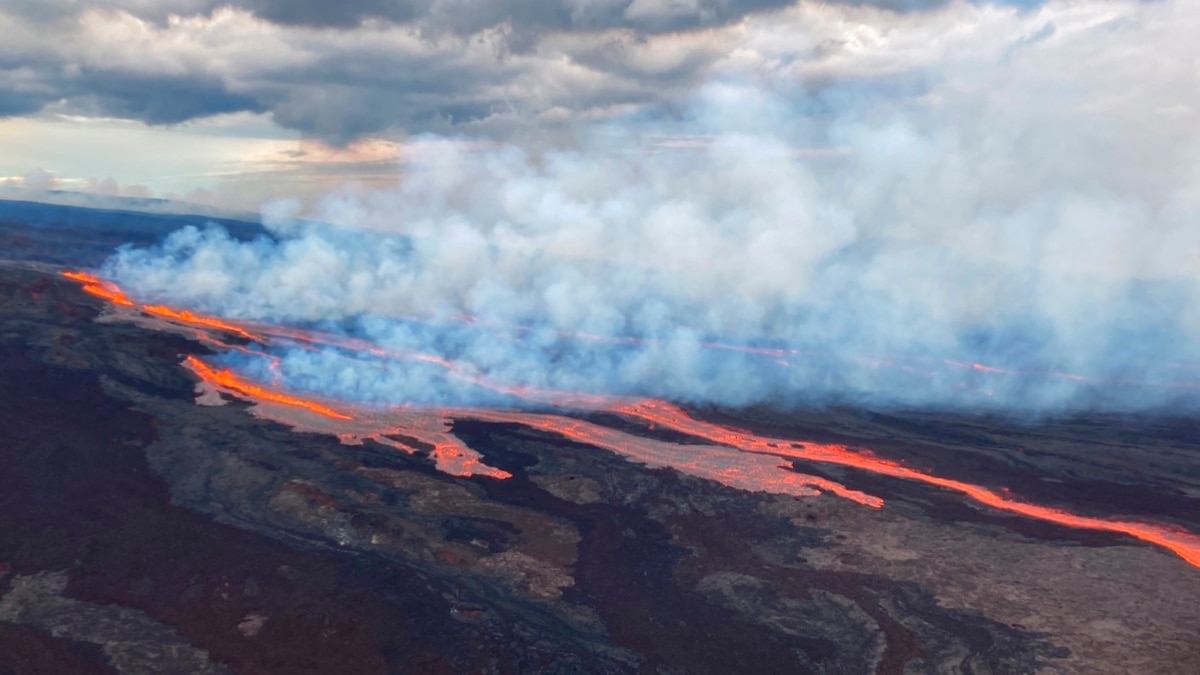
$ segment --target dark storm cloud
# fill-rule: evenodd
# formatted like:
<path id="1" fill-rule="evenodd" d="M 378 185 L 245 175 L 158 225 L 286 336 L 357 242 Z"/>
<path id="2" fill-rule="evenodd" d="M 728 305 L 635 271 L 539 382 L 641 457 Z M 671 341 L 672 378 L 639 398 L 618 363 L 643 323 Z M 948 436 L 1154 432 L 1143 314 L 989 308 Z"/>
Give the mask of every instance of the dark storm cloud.
<path id="1" fill-rule="evenodd" d="M 699 0 L 690 4 L 667 0 L 350 0 L 342 3 L 307 0 L 166 0 L 43 1 L 11 0 L 0 5 L 0 40 L 8 47 L 0 57 L 0 116 L 25 115 L 52 105 L 61 112 L 135 119 L 151 124 L 172 124 L 215 114 L 241 111 L 268 112 L 282 125 L 338 143 L 395 128 L 415 132 L 486 126 L 489 120 L 504 118 L 506 127 L 553 109 L 557 118 L 627 103 L 651 103 L 698 82 L 718 54 L 703 46 L 668 67 L 647 71 L 621 49 L 645 43 L 663 30 L 685 36 L 688 30 L 719 25 L 787 4 L 786 0 Z M 239 45 L 230 33 L 246 30 L 250 36 Z M 547 39 L 559 41 L 544 50 Z"/>
<path id="2" fill-rule="evenodd" d="M 155 125 L 180 123 L 200 117 L 241 111 L 262 112 L 267 108 L 256 97 L 232 92 L 218 76 L 197 71 L 173 73 L 142 72 L 126 68 L 118 69 L 76 64 L 46 53 L 26 59 L 14 58 L 0 59 L 0 116 L 12 116 L 36 113 L 48 104 L 59 103 L 65 112 L 88 115 L 140 120 Z"/>
<path id="3" fill-rule="evenodd" d="M 384 55 L 349 57 L 330 56 L 319 58 L 312 67 L 301 70 L 282 70 L 237 91 L 219 77 L 202 72 L 146 73 L 130 70 L 56 64 L 19 65 L 9 70 L 0 65 L 0 117 L 34 114 L 48 105 L 69 114 L 139 120 L 152 125 L 167 125 L 218 114 L 247 111 L 257 113 L 270 112 L 279 124 L 338 144 L 395 127 L 416 131 L 446 129 L 487 118 L 495 112 L 511 109 L 515 103 L 485 89 L 480 79 L 509 80 L 514 76 L 500 68 L 476 70 L 437 59 L 401 59 Z"/>
<path id="4" fill-rule="evenodd" d="M 411 3 L 392 0 L 355 0 L 348 2 L 329 2 L 325 0 L 238 0 L 232 4 L 252 11 L 261 18 L 281 24 L 320 27 L 348 28 L 356 26 L 368 18 L 381 18 L 401 22 L 409 22 L 416 16 Z"/>
<path id="5" fill-rule="evenodd" d="M 418 130 L 451 127 L 486 118 L 499 106 L 500 102 L 483 100 L 473 101 L 447 96 L 443 93 L 427 92 L 420 94 L 367 87 L 331 86 L 302 86 L 280 89 L 280 96 L 270 107 L 275 121 L 285 127 L 304 130 L 310 134 L 338 144 L 395 127 Z"/>
<path id="6" fill-rule="evenodd" d="M 151 124 L 172 124 L 225 112 L 269 112 L 281 125 L 337 143 L 394 129 L 410 132 L 534 128 L 552 119 L 559 123 L 625 106 L 670 102 L 709 77 L 716 62 L 730 53 L 718 27 L 792 4 L 785 0 L 220 0 L 0 0 L 0 116 L 29 115 L 50 106 L 61 112 L 135 119 Z M 835 0 L 834 4 L 864 4 L 904 11 L 943 5 L 943 0 Z"/>
<path id="7" fill-rule="evenodd" d="M 98 71 L 83 69 L 75 85 L 78 89 L 74 97 L 77 106 L 85 110 L 90 107 L 103 116 L 139 120 L 155 125 L 180 123 L 199 117 L 243 111 L 262 112 L 267 108 L 254 97 L 230 92 L 219 79 L 205 76 L 187 78 Z"/>
<path id="8" fill-rule="evenodd" d="M 697 0 L 690 2 L 675 0 L 353 0 L 342 2 L 329 2 L 325 0 L 234 0 L 232 4 L 252 11 L 260 17 L 280 24 L 316 27 L 347 28 L 356 26 L 365 20 L 378 19 L 400 23 L 415 23 L 426 29 L 463 35 L 502 25 L 509 27 L 515 36 L 527 36 L 549 30 L 590 30 L 624 28 L 647 33 L 671 32 L 723 25 L 737 21 L 748 15 L 791 5 L 796 0 Z M 831 0 L 830 4 L 881 8 L 901 12 L 922 11 L 946 5 L 950 0 Z M 994 0 L 993 4 L 1029 7 L 1040 5 L 1043 0 Z"/>
<path id="9" fill-rule="evenodd" d="M 44 96 L 0 88 L 0 117 L 19 116 L 38 112 L 47 102 Z"/>
<path id="10" fill-rule="evenodd" d="M 626 28 L 649 32 L 676 31 L 719 25 L 735 21 L 751 13 L 788 6 L 794 0 L 696 0 L 690 3 L 669 0 L 231 0 L 6 0 L 5 11 L 40 20 L 53 20 L 75 15 L 87 9 L 120 10 L 151 21 L 161 22 L 172 14 L 206 13 L 222 7 L 231 6 L 251 11 L 260 18 L 282 25 L 329 28 L 351 28 L 372 19 L 404 24 L 415 24 L 428 29 L 466 35 L 504 24 L 517 33 L 535 33 L 546 30 L 582 30 Z"/>
<path id="11" fill-rule="evenodd" d="M 54 21 L 74 17 L 86 10 L 117 10 L 124 11 L 144 19 L 158 22 L 163 21 L 171 14 L 184 14 L 202 11 L 206 12 L 225 3 L 208 0 L 4 0 L 0 5 L 0 10 L 12 14 L 40 21 Z"/>
<path id="12" fill-rule="evenodd" d="M 516 34 L 534 34 L 548 30 L 588 30 L 624 28 L 652 34 L 724 25 L 752 14 L 794 4 L 795 0 L 550 0 L 134 0 L 4 0 L 4 11 L 39 20 L 53 20 L 74 16 L 87 9 L 121 10 L 150 21 L 163 22 L 168 16 L 211 12 L 222 7 L 236 7 L 253 12 L 256 16 L 281 25 L 345 29 L 373 20 L 415 25 L 435 31 L 466 35 L 504 24 Z M 949 0 L 831 0 L 830 4 L 877 7 L 900 12 L 921 11 L 946 5 Z M 1031 7 L 1043 4 L 1043 0 L 978 0 L 978 4 L 995 4 Z"/>
<path id="13" fill-rule="evenodd" d="M 467 55 L 456 54 L 390 51 L 385 48 L 353 47 L 319 52 L 307 68 L 279 71 L 255 87 L 256 96 L 279 124 L 339 143 L 395 127 L 415 131 L 452 127 L 483 119 L 515 104 L 506 99 L 504 86 L 523 73 L 522 67 L 502 62 L 478 62 Z"/>
<path id="14" fill-rule="evenodd" d="M 352 0 L 348 2 L 326 2 L 322 0 L 238 0 L 235 4 L 255 12 L 260 17 L 283 24 L 330 27 L 352 27 L 367 19 L 380 19 L 404 23 L 416 22 L 427 28 L 464 35 L 504 24 L 521 34 L 546 30 L 588 30 L 614 28 L 628 28 L 650 32 L 675 31 L 718 25 L 738 20 L 749 13 L 791 5 L 791 0 L 698 0 L 692 3 L 681 3 L 674 0 Z"/>

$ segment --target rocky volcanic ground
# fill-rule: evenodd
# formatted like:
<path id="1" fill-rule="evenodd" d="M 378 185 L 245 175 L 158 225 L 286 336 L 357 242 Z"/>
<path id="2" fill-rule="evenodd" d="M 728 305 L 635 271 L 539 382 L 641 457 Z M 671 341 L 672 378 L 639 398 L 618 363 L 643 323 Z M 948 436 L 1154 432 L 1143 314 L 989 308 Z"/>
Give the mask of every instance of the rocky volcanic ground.
<path id="1" fill-rule="evenodd" d="M 347 447 L 331 436 L 297 433 L 249 414 L 244 403 L 196 406 L 195 379 L 180 361 L 206 349 L 188 338 L 102 318 L 104 305 L 46 267 L 8 262 L 0 276 L 0 673 L 999 673 L 1200 673 L 1200 570 L 1167 551 L 1124 536 L 1069 529 L 984 509 L 951 492 L 845 468 L 800 463 L 796 466 L 886 499 L 878 511 L 832 496 L 797 498 L 741 491 L 665 469 L 648 469 L 611 453 L 512 424 L 458 422 L 453 431 L 513 479 L 456 478 L 434 471 L 430 460 L 372 443 Z M 1194 418 L 1091 416 L 1027 425 L 980 417 L 847 411 L 694 411 L 696 415 L 780 436 L 858 445 L 932 473 L 994 487 L 1005 486 L 1025 499 L 1083 513 L 1173 524 L 1200 533 L 1200 426 Z"/>

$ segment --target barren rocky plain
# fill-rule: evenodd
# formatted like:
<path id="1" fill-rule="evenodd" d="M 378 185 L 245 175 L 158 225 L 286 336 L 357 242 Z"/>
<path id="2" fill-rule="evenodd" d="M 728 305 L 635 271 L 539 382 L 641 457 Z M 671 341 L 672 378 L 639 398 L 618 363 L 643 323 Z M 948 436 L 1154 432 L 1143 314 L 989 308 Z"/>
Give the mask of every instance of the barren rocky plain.
<path id="1" fill-rule="evenodd" d="M 0 248 L 0 423 L 0 673 L 1154 673 L 1200 673 L 1200 569 L 1169 550 L 1123 534 L 1071 527 L 988 508 L 953 490 L 851 467 L 796 460 L 792 468 L 884 499 L 880 509 L 828 494 L 800 497 L 737 489 L 669 467 L 652 468 L 608 451 L 515 423 L 457 420 L 452 433 L 512 478 L 456 477 L 437 471 L 430 458 L 371 442 L 348 446 L 329 434 L 305 433 L 251 414 L 250 403 L 225 394 L 225 405 L 197 405 L 198 379 L 183 361 L 210 348 L 183 334 L 110 318 L 105 303 L 60 275 L 65 266 L 96 265 L 111 248 L 112 231 L 89 248 L 87 233 L 76 233 L 69 255 L 58 253 L 61 232 L 9 223 Z M 836 408 L 785 410 L 688 409 L 693 417 L 761 434 L 858 447 L 917 470 L 1084 516 L 1154 524 L 1200 534 L 1200 419 L 1187 414 L 1083 414 L 1031 423 L 978 414 Z M 688 439 L 596 413 L 587 420 L 672 443 Z"/>

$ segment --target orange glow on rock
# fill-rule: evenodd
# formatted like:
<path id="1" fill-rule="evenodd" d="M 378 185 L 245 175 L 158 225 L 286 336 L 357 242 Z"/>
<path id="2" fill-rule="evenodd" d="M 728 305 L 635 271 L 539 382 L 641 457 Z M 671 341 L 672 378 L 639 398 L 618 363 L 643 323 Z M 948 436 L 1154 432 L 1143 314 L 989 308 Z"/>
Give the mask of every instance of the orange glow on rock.
<path id="1" fill-rule="evenodd" d="M 267 411 L 263 416 L 299 429 L 327 433 L 337 436 L 345 444 L 359 444 L 369 439 L 411 454 L 417 453 L 417 448 L 394 437 L 411 438 L 432 448 L 430 455 L 439 470 L 454 476 L 484 476 L 499 479 L 511 478 L 511 473 L 484 464 L 479 454 L 453 435 L 449 429 L 450 421 L 436 414 L 423 413 L 379 415 L 357 410 L 355 415 L 347 414 L 315 400 L 273 390 L 246 381 L 231 371 L 215 369 L 193 356 L 188 356 L 184 362 L 201 380 L 216 389 L 229 392 L 257 403 L 273 403 L 285 407 L 316 414 L 321 420 L 304 419 L 289 414 L 284 410 Z"/>
<path id="2" fill-rule="evenodd" d="M 206 382 L 251 398 L 304 409 L 322 416 L 339 420 L 349 420 L 353 418 L 322 404 L 306 399 L 281 393 L 263 388 L 245 381 L 229 370 L 216 370 L 193 356 L 188 356 L 185 361 L 186 365 L 199 377 Z"/>
<path id="3" fill-rule="evenodd" d="M 262 342 L 260 337 L 235 324 L 215 318 L 200 316 L 189 310 L 177 310 L 164 305 L 147 305 L 134 302 L 115 284 L 101 279 L 89 273 L 74 271 L 65 271 L 61 276 L 81 283 L 83 291 L 111 302 L 115 305 L 136 308 L 145 313 L 170 320 L 193 327 L 209 330 L 218 330 L 238 335 L 248 340 Z"/>
<path id="4" fill-rule="evenodd" d="M 219 330 L 235 334 L 252 341 L 262 341 L 259 337 L 231 323 L 214 318 L 197 315 L 189 310 L 176 310 L 164 305 L 142 305 L 141 310 L 149 314 L 175 320 L 186 324 Z"/>
<path id="5" fill-rule="evenodd" d="M 808 475 L 791 470 L 791 462 L 763 455 L 750 455 L 724 448 L 701 444 L 684 445 L 640 437 L 582 420 L 558 415 L 494 410 L 467 409 L 444 412 L 449 416 L 464 419 L 517 424 L 560 436 L 582 444 L 607 450 L 654 468 L 671 468 L 685 474 L 708 479 L 732 487 L 748 491 L 813 497 L 820 492 L 828 492 L 873 508 L 882 507 L 883 500 L 820 477 Z"/>
<path id="6" fill-rule="evenodd" d="M 497 382 L 462 364 L 437 356 L 409 350 L 387 349 L 360 339 L 277 326 L 239 325 L 160 305 L 139 305 L 128 298 L 116 285 L 84 272 L 64 272 L 63 277 L 79 282 L 84 291 L 113 303 L 196 328 L 202 336 L 210 329 L 264 343 L 271 337 L 316 346 L 329 346 L 383 358 L 431 363 L 446 369 L 449 376 L 535 403 L 584 410 L 605 410 L 648 425 L 683 433 L 705 443 L 683 444 L 649 439 L 563 415 L 472 408 L 429 411 L 398 410 L 381 413 L 355 410 L 354 416 L 320 402 L 246 382 L 231 370 L 218 370 L 189 355 L 185 364 L 208 385 L 259 402 L 275 403 L 283 409 L 311 412 L 324 422 L 288 418 L 284 412 L 274 415 L 298 428 L 328 431 L 349 444 L 371 439 L 412 454 L 418 449 L 395 437 L 408 438 L 432 448 L 431 454 L 439 469 L 456 476 L 480 475 L 500 479 L 511 477 L 508 472 L 485 465 L 479 454 L 453 435 L 450 427 L 454 418 L 517 424 L 614 452 L 651 467 L 670 468 L 740 489 L 803 496 L 827 492 L 873 508 L 883 507 L 883 500 L 828 480 L 793 471 L 792 461 L 809 461 L 850 467 L 876 474 L 912 481 L 955 492 L 989 508 L 1068 527 L 1122 534 L 1168 549 L 1193 566 L 1200 567 L 1200 536 L 1183 530 L 1155 524 L 1079 515 L 1057 508 L 1023 502 L 989 488 L 929 474 L 860 449 L 761 436 L 743 430 L 695 419 L 677 406 L 661 400 L 625 401 L 602 395 L 580 394 Z M 946 360 L 942 364 L 989 374 L 1014 375 L 1026 374 L 980 364 Z M 735 349 L 779 359 L 799 352 L 707 343 L 712 348 Z M 208 337 L 204 342 L 266 358 L 274 357 Z M 918 370 L 881 359 L 870 365 Z M 1054 377 L 1085 379 L 1077 375 L 1050 373 Z M 580 333 L 583 339 L 609 339 Z M 273 372 L 278 373 L 278 360 L 272 360 Z"/>
<path id="7" fill-rule="evenodd" d="M 979 503 L 994 509 L 1073 528 L 1124 534 L 1169 549 L 1193 566 L 1200 567 L 1200 537 L 1192 533 L 1159 525 L 1078 515 L 1060 509 L 1021 502 L 993 490 L 961 481 L 934 476 L 870 454 L 864 451 L 856 451 L 840 445 L 800 442 L 756 436 L 746 432 L 694 419 L 677 407 L 662 401 L 647 401 L 619 406 L 617 410 L 621 413 L 690 435 L 738 448 L 747 452 L 769 454 L 804 460 L 849 466 L 877 474 L 923 483 L 959 493 Z"/>
<path id="8" fill-rule="evenodd" d="M 63 272 L 63 277 L 82 283 L 82 291 L 106 300 L 116 305 L 131 307 L 135 305 L 116 285 L 87 273 L 72 271 Z"/>
<path id="9" fill-rule="evenodd" d="M 417 448 L 395 437 L 409 438 L 432 447 L 430 455 L 439 471 L 456 476 L 483 476 L 501 480 L 511 478 L 511 473 L 485 464 L 480 454 L 455 436 L 450 429 L 452 420 L 436 412 L 425 412 L 397 411 L 381 416 L 377 421 L 365 420 L 371 425 L 367 433 L 361 436 L 396 448 L 410 454 L 417 452 Z M 356 439 L 342 435 L 344 441 L 353 443 Z"/>

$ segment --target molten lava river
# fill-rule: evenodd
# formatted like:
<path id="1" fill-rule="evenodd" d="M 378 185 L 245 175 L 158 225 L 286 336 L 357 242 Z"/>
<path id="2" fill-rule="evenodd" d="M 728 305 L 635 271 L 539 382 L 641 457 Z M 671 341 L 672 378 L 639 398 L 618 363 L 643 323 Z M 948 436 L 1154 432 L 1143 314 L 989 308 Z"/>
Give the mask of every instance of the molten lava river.
<path id="1" fill-rule="evenodd" d="M 987 508 L 1073 528 L 1123 534 L 1171 551 L 1192 565 L 1200 568 L 1200 535 L 1160 524 L 1085 516 L 1020 500 L 994 489 L 926 473 L 859 448 L 756 435 L 748 431 L 699 420 L 669 402 L 652 399 L 635 400 L 512 386 L 489 379 L 440 356 L 411 351 L 392 350 L 355 338 L 287 327 L 228 321 L 162 305 L 137 303 L 112 283 L 87 273 L 72 271 L 63 276 L 81 284 L 84 291 L 108 301 L 117 318 L 150 322 L 155 329 L 184 330 L 208 346 L 268 360 L 270 372 L 278 373 L 279 359 L 268 352 L 268 347 L 331 348 L 387 361 L 426 363 L 444 369 L 446 375 L 529 403 L 538 413 L 515 409 L 398 407 L 383 409 L 311 397 L 287 391 L 280 376 L 260 383 L 191 355 L 183 363 L 200 381 L 198 403 L 220 404 L 222 394 L 253 402 L 255 414 L 302 430 L 331 433 L 348 445 L 371 440 L 407 453 L 427 451 L 439 470 L 455 476 L 479 476 L 503 481 L 512 474 L 486 464 L 480 454 L 453 435 L 454 420 L 473 420 L 517 424 L 617 454 L 651 467 L 665 467 L 743 490 L 805 496 L 829 493 L 871 508 L 883 508 L 884 500 L 826 479 L 797 472 L 795 463 L 825 463 L 920 483 L 956 493 Z M 687 443 L 656 440 L 579 419 L 569 413 L 613 413 L 643 428 L 671 430 L 695 440 Z M 742 350 L 772 359 L 786 359 L 792 351 L 707 343 L 708 348 Z M 985 372 L 1007 372 L 980 364 L 945 361 L 945 365 Z M 579 339 L 616 339 L 583 335 Z"/>

